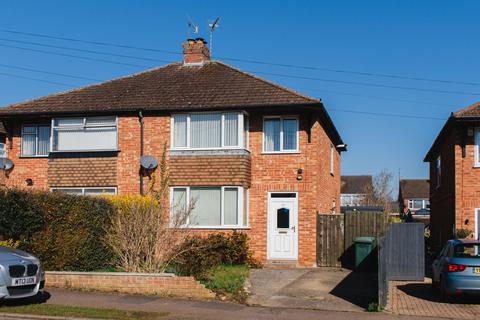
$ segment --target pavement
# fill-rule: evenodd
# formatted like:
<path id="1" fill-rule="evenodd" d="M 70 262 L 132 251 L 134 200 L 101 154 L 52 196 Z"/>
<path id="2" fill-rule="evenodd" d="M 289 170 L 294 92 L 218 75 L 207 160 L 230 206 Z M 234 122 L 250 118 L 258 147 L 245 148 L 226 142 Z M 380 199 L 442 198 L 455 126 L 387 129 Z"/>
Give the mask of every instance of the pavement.
<path id="1" fill-rule="evenodd" d="M 404 320 L 418 320 L 423 319 L 418 317 L 407 317 L 382 313 L 326 311 L 284 308 L 255 307 L 217 301 L 208 301 L 188 300 L 147 296 L 72 291 L 65 289 L 48 289 L 49 298 L 46 303 L 53 304 L 106 308 L 114 308 L 128 310 L 138 310 L 154 312 L 169 312 L 165 319 L 185 320 L 189 319 L 202 320 L 222 320 L 226 319 L 233 320 L 289 320 L 293 319 L 312 320 L 326 319 L 331 320 Z"/>
<path id="2" fill-rule="evenodd" d="M 359 273 L 339 268 L 318 268 L 314 269 L 252 269 L 247 287 L 251 294 L 246 304 L 270 307 L 280 307 L 341 311 L 360 312 L 366 310 L 369 303 L 377 301 L 377 287 L 375 274 Z"/>
<path id="3" fill-rule="evenodd" d="M 449 298 L 448 302 L 442 301 L 439 293 L 431 289 L 431 279 L 427 278 L 422 282 L 392 281 L 389 286 L 389 304 L 388 308 L 391 313 L 399 315 L 420 316 L 438 318 L 444 317 L 451 319 L 462 319 L 469 320 L 480 319 L 480 297 L 476 296 L 461 296 Z"/>

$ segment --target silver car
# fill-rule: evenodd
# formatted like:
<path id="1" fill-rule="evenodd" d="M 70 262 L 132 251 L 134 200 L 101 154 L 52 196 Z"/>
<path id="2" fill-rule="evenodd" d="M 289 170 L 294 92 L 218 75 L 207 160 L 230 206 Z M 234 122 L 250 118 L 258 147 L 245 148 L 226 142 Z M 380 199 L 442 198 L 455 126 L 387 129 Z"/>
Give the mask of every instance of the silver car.
<path id="1" fill-rule="evenodd" d="M 45 282 L 45 275 L 38 258 L 24 251 L 16 249 L 0 246 L 0 299 L 11 299 L 24 298 L 34 296 L 44 289 Z"/>
<path id="2" fill-rule="evenodd" d="M 440 289 L 443 297 L 445 298 L 449 295 L 468 294 L 480 295 L 480 241 L 476 240 L 449 240 L 437 258 L 432 265 L 432 283 L 434 287 Z"/>

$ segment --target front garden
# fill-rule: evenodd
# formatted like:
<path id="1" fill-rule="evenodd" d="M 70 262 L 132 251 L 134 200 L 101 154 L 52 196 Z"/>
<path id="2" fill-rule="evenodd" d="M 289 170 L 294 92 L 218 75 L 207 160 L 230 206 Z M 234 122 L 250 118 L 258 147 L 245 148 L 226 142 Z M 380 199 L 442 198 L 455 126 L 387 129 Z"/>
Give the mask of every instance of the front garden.
<path id="1" fill-rule="evenodd" d="M 170 272 L 180 276 L 192 276 L 223 299 L 244 301 L 246 295 L 242 287 L 250 267 L 258 265 L 253 258 L 249 249 L 247 235 L 236 232 L 223 234 L 213 234 L 202 237 L 196 236 L 190 228 L 181 228 L 193 208 L 176 208 L 174 218 L 170 218 L 170 210 L 166 207 L 163 194 L 153 192 L 146 196 L 129 196 L 87 197 L 39 191 L 27 191 L 16 189 L 5 189 L 0 191 L 0 235 L 4 238 L 0 244 L 19 248 L 30 252 L 39 257 L 46 271 L 84 271 L 154 273 Z"/>

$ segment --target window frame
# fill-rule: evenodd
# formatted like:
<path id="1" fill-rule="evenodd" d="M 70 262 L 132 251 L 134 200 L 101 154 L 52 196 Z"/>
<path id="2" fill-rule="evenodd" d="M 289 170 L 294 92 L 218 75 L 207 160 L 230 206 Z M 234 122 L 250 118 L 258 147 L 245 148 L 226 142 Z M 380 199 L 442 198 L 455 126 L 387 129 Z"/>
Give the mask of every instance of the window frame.
<path id="1" fill-rule="evenodd" d="M 334 146 L 331 142 L 330 147 L 330 173 L 333 177 L 334 175 Z"/>
<path id="2" fill-rule="evenodd" d="M 43 158 L 48 157 L 50 152 L 53 152 L 51 151 L 52 143 L 52 128 L 50 124 L 43 124 L 33 123 L 31 124 L 22 124 L 21 128 L 20 137 L 21 135 L 20 148 L 20 157 L 23 158 Z M 25 127 L 35 127 L 35 154 L 33 155 L 28 155 L 24 154 L 23 146 L 24 130 Z M 49 147 L 48 153 L 39 155 L 38 152 L 39 127 L 48 127 L 50 132 L 49 139 Z M 29 135 L 34 135 L 32 134 L 26 134 Z"/>
<path id="3" fill-rule="evenodd" d="M 441 155 L 438 155 L 438 156 L 435 161 L 435 165 L 436 181 L 436 189 L 440 188 L 441 184 L 441 180 L 442 172 L 441 167 L 442 162 L 441 159 Z"/>
<path id="4" fill-rule="evenodd" d="M 475 239 L 480 240 L 480 208 L 475 208 L 474 215 L 475 219 L 474 224 L 475 222 Z"/>
<path id="5" fill-rule="evenodd" d="M 5 159 L 8 158 L 7 146 L 7 143 L 0 143 L 0 158 L 1 158 Z"/>
<path id="6" fill-rule="evenodd" d="M 67 117 L 62 117 L 52 118 L 51 121 L 50 144 L 50 153 L 64 153 L 87 152 L 114 152 L 119 150 L 119 135 L 118 116 L 106 115 L 108 116 L 89 116 Z M 76 125 L 63 126 L 64 127 L 79 128 L 96 128 L 115 127 L 116 131 L 116 136 L 115 147 L 112 149 L 83 149 L 61 150 L 54 150 L 53 146 L 54 144 L 54 130 L 62 127 L 62 126 L 55 126 L 55 121 L 61 119 L 83 119 L 83 122 L 82 126 Z M 115 117 L 115 124 L 105 125 L 86 125 L 87 118 L 96 118 L 99 117 Z"/>
<path id="7" fill-rule="evenodd" d="M 428 209 L 427 207 L 427 203 L 428 199 L 422 198 L 411 198 L 409 199 L 408 200 L 408 209 L 413 210 Z M 415 201 L 422 201 L 422 206 L 419 208 L 414 207 L 413 205 Z"/>
<path id="8" fill-rule="evenodd" d="M 299 136 L 300 128 L 300 120 L 298 115 L 269 115 L 267 116 L 263 116 L 262 127 L 262 154 L 285 154 L 292 153 L 290 154 L 300 153 L 300 134 Z M 276 151 L 272 150 L 273 151 L 268 151 L 265 149 L 266 145 L 265 140 L 265 121 L 268 119 L 280 119 L 280 150 Z M 283 127 L 283 120 L 294 119 L 297 121 L 296 134 L 296 149 L 290 149 L 284 150 L 283 141 L 284 132 Z"/>
<path id="9" fill-rule="evenodd" d="M 474 144 L 475 142 L 474 149 L 475 154 L 474 157 L 474 167 L 480 168 L 480 154 L 479 156 L 480 148 L 480 127 L 476 127 L 474 130 Z"/>
<path id="10" fill-rule="evenodd" d="M 244 210 L 248 209 L 248 203 L 245 207 L 245 196 L 248 200 L 248 190 L 240 186 L 233 186 L 227 185 L 225 186 L 174 186 L 170 187 L 170 219 L 172 219 L 174 214 L 173 207 L 173 193 L 174 189 L 186 189 L 186 205 L 188 209 L 190 202 L 191 188 L 220 188 L 221 192 L 220 197 L 221 212 L 220 221 L 220 225 L 191 225 L 189 220 L 185 225 L 181 226 L 182 228 L 199 229 L 249 229 L 248 220 L 248 211 L 244 213 Z M 231 188 L 236 188 L 238 196 L 237 201 L 237 220 L 239 223 L 235 225 L 230 225 L 224 224 L 225 217 L 224 216 L 225 212 L 224 203 L 224 193 L 225 189 L 229 189 Z M 246 213 L 246 221 L 243 220 Z M 247 194 L 244 193 L 247 191 Z"/>
<path id="11" fill-rule="evenodd" d="M 118 193 L 118 188 L 116 187 L 107 186 L 103 187 L 90 187 L 86 186 L 88 187 L 51 187 L 50 190 L 52 192 L 59 190 L 66 190 L 81 189 L 82 191 L 82 192 L 81 196 L 85 196 L 85 189 L 91 189 L 95 190 L 104 189 L 113 189 L 114 191 L 114 193 L 112 194 L 117 195 Z M 107 195 L 113 195 L 110 193 L 104 193 Z"/>
<path id="12" fill-rule="evenodd" d="M 203 150 L 231 150 L 246 149 L 249 147 L 244 144 L 248 142 L 248 131 L 245 133 L 245 119 L 248 114 L 242 111 L 237 111 L 233 110 L 231 111 L 223 111 L 193 112 L 184 112 L 172 113 L 170 117 L 170 150 L 184 150 L 188 151 Z M 203 115 L 208 114 L 221 114 L 221 140 L 220 147 L 209 147 L 195 148 L 191 147 L 191 133 L 190 129 L 191 119 L 191 115 L 196 115 L 199 114 Z M 225 134 L 224 130 L 225 114 L 237 114 L 238 123 L 237 134 L 237 146 L 225 146 Z M 174 118 L 178 115 L 183 115 L 187 117 L 186 130 L 186 147 L 175 147 L 174 142 L 175 135 L 174 128 Z M 244 137 L 246 133 L 247 137 Z"/>

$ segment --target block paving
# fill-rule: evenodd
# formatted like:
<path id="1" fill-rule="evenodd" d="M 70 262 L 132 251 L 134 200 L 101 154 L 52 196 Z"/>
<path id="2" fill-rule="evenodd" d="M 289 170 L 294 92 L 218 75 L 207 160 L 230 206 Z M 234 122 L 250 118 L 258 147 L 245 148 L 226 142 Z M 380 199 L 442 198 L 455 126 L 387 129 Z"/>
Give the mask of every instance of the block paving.
<path id="1" fill-rule="evenodd" d="M 423 282 L 394 281 L 390 282 L 389 291 L 389 304 L 387 308 L 389 312 L 400 315 L 417 316 L 421 316 L 437 318 L 462 319 L 480 319 L 480 297 L 459 296 L 451 298 L 448 302 L 442 301 L 439 292 L 435 292 L 431 287 L 431 280 L 427 279 Z"/>

